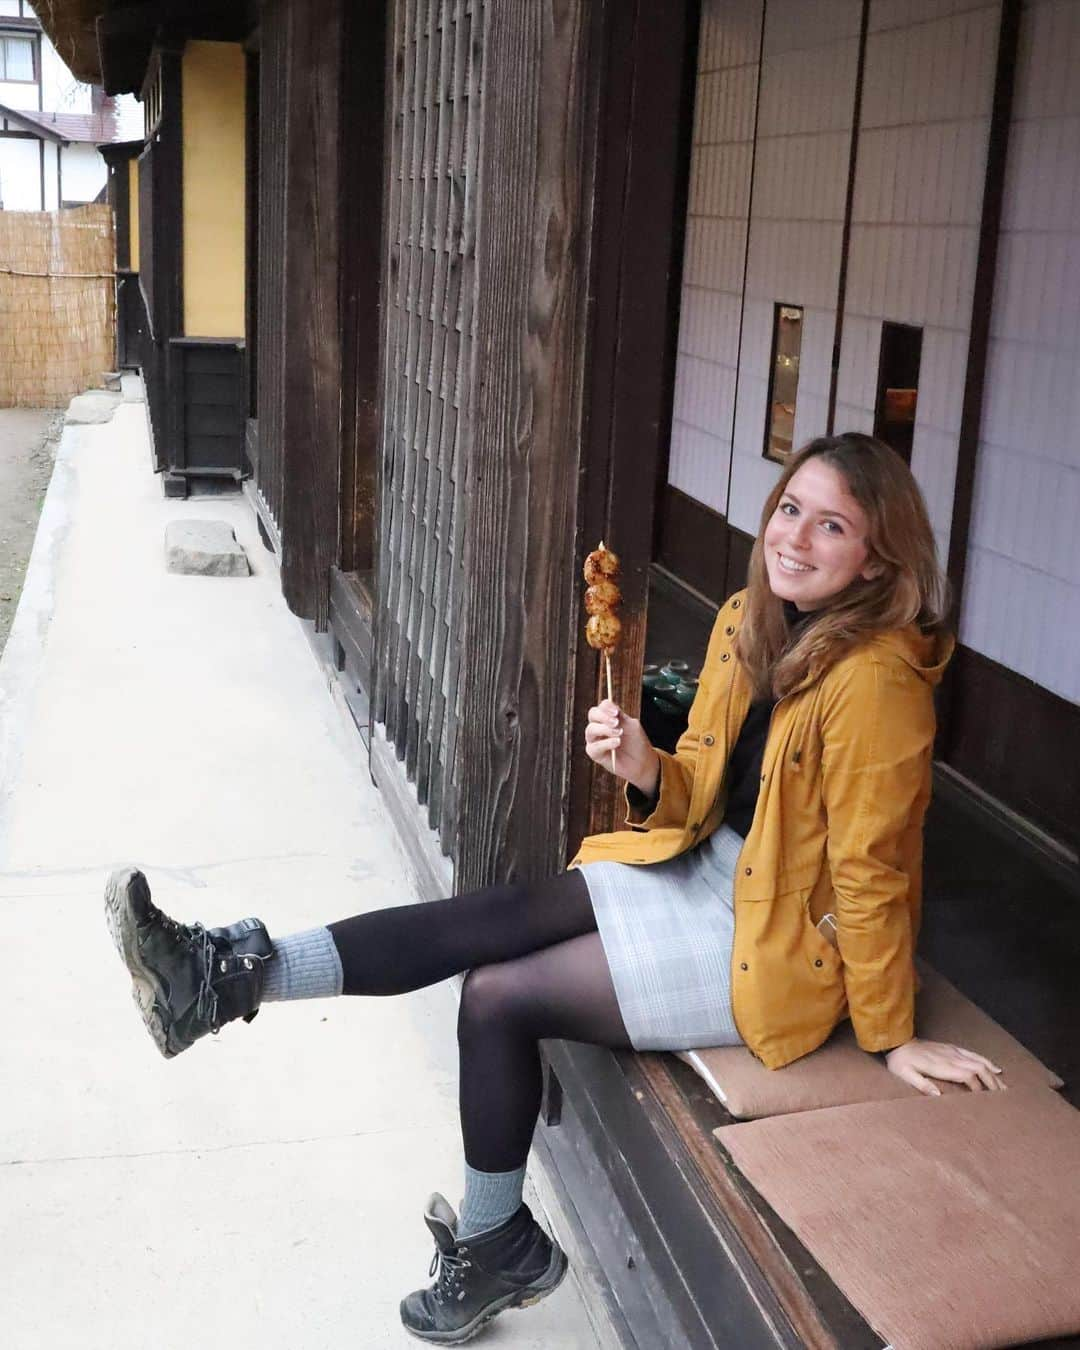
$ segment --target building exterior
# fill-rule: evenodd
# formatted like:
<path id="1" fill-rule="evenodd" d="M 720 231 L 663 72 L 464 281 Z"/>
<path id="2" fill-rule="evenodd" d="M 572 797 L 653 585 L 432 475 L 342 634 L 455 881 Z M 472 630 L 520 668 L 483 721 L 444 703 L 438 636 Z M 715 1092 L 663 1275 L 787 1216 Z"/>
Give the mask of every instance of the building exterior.
<path id="1" fill-rule="evenodd" d="M 147 381 L 156 458 L 169 492 L 222 475 L 240 482 L 277 557 L 287 602 L 324 640 L 427 895 L 560 869 L 585 833 L 618 825 L 614 785 L 580 753 L 580 728 L 600 686 L 595 656 L 582 641 L 580 559 L 602 537 L 623 557 L 624 637 L 613 664 L 619 699 L 674 735 L 642 682 L 646 664 L 699 663 L 718 604 L 742 583 L 762 501 L 790 450 L 826 430 L 873 429 L 908 460 L 924 491 L 953 592 L 961 646 L 941 706 L 938 795 L 983 815 L 1077 883 L 1079 839 L 1080 557 L 1072 524 L 1080 481 L 1076 370 L 1080 344 L 1080 93 L 1070 73 L 1080 46 L 1080 7 L 1068 0 L 692 0 L 505 5 L 489 0 L 396 0 L 383 6 L 268 0 L 224 15 L 212 4 L 54 3 L 49 34 L 78 73 L 143 99 L 145 139 L 113 177 L 120 232 L 136 265 L 143 329 L 132 345 Z M 563 1182 L 611 1287 L 627 1344 L 875 1344 L 854 1314 L 800 1280 L 732 1189 L 709 1132 L 715 1118 L 674 1061 L 555 1044 L 539 1144 Z M 1057 1014 L 1031 1025 L 1051 1037 Z"/>
<path id="2" fill-rule="evenodd" d="M 27 0 L 0 0 L 0 210 L 51 210 L 96 200 L 106 185 L 106 166 L 97 145 L 125 139 L 131 133 L 132 117 L 140 118 L 133 100 L 105 98 L 100 89 L 78 82 L 61 60 Z"/>

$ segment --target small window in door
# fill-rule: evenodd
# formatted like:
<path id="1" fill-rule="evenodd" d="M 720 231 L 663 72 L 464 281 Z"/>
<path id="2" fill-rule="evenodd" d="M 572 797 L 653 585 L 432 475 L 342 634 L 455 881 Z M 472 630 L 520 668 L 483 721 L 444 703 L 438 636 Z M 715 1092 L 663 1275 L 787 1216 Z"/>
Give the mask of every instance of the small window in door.
<path id="1" fill-rule="evenodd" d="M 874 428 L 874 435 L 891 446 L 910 465 L 917 403 L 923 332 L 921 327 L 884 321 L 882 331 Z"/>
<path id="2" fill-rule="evenodd" d="M 764 452 L 765 457 L 782 462 L 791 454 L 798 383 L 802 333 L 803 307 L 779 303 L 774 306 L 774 315 Z"/>

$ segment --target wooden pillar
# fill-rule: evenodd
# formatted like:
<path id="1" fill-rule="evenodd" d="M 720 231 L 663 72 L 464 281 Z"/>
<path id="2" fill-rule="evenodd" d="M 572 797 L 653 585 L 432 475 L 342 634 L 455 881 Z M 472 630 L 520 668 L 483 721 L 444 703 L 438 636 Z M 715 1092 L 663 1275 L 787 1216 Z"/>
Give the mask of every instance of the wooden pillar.
<path id="1" fill-rule="evenodd" d="M 317 6 L 292 0 L 287 18 L 288 120 L 284 248 L 286 256 L 284 322 L 286 335 L 283 428 L 282 589 L 290 609 L 326 628 L 330 569 L 338 557 L 338 490 L 341 426 L 341 335 L 339 305 L 339 189 L 338 150 L 343 11 L 346 0 L 328 0 Z"/>
<path id="2" fill-rule="evenodd" d="M 570 705 L 580 586 L 576 557 L 587 265 L 590 145 L 586 113 L 588 101 L 586 0 L 539 0 L 529 5 L 492 4 L 487 9 L 483 58 L 484 102 L 480 176 L 482 201 L 478 235 L 477 338 L 475 356 L 475 412 L 468 464 L 465 588 L 464 690 L 457 750 L 461 786 L 454 853 L 456 889 L 466 890 L 491 880 L 538 875 L 560 865 L 564 852 Z"/>
<path id="3" fill-rule="evenodd" d="M 380 367 L 380 333 L 383 320 L 380 299 L 380 266 L 382 251 L 387 34 L 386 4 L 345 5 L 344 17 L 341 125 L 341 203 L 343 250 L 341 261 L 342 358 L 341 569 L 347 572 L 369 572 L 374 565 L 375 490 L 379 449 L 377 408 Z"/>

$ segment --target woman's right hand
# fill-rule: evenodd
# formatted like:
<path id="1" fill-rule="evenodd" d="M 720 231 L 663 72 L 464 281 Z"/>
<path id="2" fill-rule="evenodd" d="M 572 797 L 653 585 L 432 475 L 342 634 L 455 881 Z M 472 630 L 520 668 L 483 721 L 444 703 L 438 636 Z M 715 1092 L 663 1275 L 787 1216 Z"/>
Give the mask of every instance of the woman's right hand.
<path id="1" fill-rule="evenodd" d="M 638 720 L 625 713 L 612 700 L 606 699 L 596 706 L 589 709 L 585 735 L 585 750 L 590 759 L 608 769 L 612 770 L 612 751 L 614 751 L 614 772 L 648 797 L 655 793 L 660 777 L 660 758 Z"/>

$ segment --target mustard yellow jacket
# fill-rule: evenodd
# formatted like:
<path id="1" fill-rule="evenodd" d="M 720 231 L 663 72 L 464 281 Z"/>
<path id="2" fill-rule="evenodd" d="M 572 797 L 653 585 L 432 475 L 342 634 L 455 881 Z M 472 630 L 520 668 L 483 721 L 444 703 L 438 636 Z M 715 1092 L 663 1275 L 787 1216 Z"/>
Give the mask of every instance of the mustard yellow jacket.
<path id="1" fill-rule="evenodd" d="M 746 1045 L 769 1067 L 778 1068 L 813 1050 L 849 1014 L 860 1046 L 868 1052 L 891 1048 L 914 1035 L 914 948 L 921 912 L 922 828 L 930 791 L 935 718 L 932 695 L 951 653 L 952 639 L 927 637 L 915 626 L 876 637 L 782 699 L 773 712 L 764 753 L 759 801 L 735 871 L 732 994 L 735 1022 Z M 728 759 L 751 703 L 751 687 L 733 649 L 744 612 L 745 592 L 739 592 L 722 607 L 713 630 L 689 724 L 673 755 L 662 752 L 659 801 L 647 819 L 627 818 L 632 830 L 588 836 L 571 865 L 603 860 L 643 865 L 668 860 L 702 842 L 723 820 Z M 837 946 L 822 936 L 815 925 L 828 912 L 837 920 Z"/>

